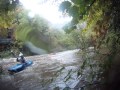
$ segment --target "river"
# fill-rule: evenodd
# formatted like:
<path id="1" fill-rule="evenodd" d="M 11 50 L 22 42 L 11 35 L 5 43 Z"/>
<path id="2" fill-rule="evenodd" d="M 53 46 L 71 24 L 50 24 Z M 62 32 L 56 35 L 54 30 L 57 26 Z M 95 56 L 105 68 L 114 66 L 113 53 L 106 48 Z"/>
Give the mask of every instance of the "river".
<path id="1" fill-rule="evenodd" d="M 54 87 L 59 87 L 59 90 L 63 90 L 63 88 L 68 87 L 70 87 L 71 89 L 70 90 L 77 90 L 79 89 L 72 89 L 73 88 L 75 88 L 77 84 L 79 81 L 77 77 L 77 73 L 76 71 L 79 67 L 82 61 L 81 56 L 76 53 L 80 50 L 68 50 L 63 52 L 55 53 L 40 55 L 31 56 L 25 57 L 27 61 L 28 60 L 33 60 L 33 65 L 28 67 L 24 70 L 19 72 L 12 75 L 9 75 L 7 69 L 11 66 L 15 64 L 16 64 L 16 62 L 15 58 L 3 59 L 0 63 L 1 64 L 2 64 L 4 72 L 3 71 L 3 75 L 1 75 L 0 82 L 0 90 L 53 90 Z M 71 78 L 67 80 L 68 76 L 69 76 L 68 73 L 72 74 L 70 76 Z"/>

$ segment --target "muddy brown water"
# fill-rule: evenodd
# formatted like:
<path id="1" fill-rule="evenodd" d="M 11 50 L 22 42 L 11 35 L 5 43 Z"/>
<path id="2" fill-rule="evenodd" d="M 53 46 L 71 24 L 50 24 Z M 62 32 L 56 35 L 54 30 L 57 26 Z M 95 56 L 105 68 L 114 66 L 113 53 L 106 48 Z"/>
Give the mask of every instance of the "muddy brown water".
<path id="1" fill-rule="evenodd" d="M 4 72 L 3 71 L 3 75 L 1 75 L 0 82 L 0 90 L 53 90 L 54 87 L 60 87 L 60 90 L 64 90 L 62 89 L 66 87 L 74 88 L 77 80 L 77 75 L 75 71 L 78 69 L 80 64 L 82 60 L 80 55 L 79 55 L 76 53 L 80 50 L 70 50 L 68 51 L 67 51 L 56 53 L 40 55 L 25 57 L 27 61 L 28 60 L 33 60 L 33 64 L 22 71 L 19 72 L 12 75 L 8 74 L 8 73 L 7 69 L 11 66 L 17 63 L 15 59 L 16 58 L 3 59 L 0 63 L 1 64 L 2 64 Z M 68 73 L 71 73 L 71 77 L 67 82 L 68 75 Z"/>

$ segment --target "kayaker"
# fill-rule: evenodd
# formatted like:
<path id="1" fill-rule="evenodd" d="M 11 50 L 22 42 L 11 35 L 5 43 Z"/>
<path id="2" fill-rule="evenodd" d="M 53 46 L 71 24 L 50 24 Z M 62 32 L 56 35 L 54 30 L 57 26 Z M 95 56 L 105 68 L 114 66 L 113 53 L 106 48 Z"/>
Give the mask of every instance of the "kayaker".
<path id="1" fill-rule="evenodd" d="M 16 58 L 18 58 L 16 60 L 18 61 L 16 62 L 25 63 L 26 63 L 23 53 L 20 52 L 18 56 L 12 51 L 14 50 L 11 50 L 11 54 Z"/>
<path id="2" fill-rule="evenodd" d="M 24 63 L 26 63 L 25 59 L 22 53 L 20 52 L 18 57 L 17 58 L 17 62 L 19 62 L 23 64 Z"/>

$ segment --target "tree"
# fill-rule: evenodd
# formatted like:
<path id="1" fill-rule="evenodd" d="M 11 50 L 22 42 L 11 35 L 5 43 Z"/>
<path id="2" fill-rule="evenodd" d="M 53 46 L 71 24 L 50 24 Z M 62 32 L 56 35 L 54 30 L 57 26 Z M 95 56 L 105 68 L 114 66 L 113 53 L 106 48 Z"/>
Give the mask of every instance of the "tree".
<path id="1" fill-rule="evenodd" d="M 6 28 L 11 26 L 13 21 L 13 19 L 14 21 L 16 17 L 18 12 L 16 14 L 16 10 L 18 9 L 16 9 L 19 3 L 19 0 L 1 0 L 0 3 L 0 22 L 1 20 L 0 24 L 0 28 Z"/>
<path id="2" fill-rule="evenodd" d="M 120 53 L 120 17 L 119 19 L 120 11 L 119 7 L 120 1 L 118 0 L 72 0 L 70 1 L 65 1 L 61 3 L 60 7 L 61 11 L 62 11 L 69 14 L 69 15 L 73 17 L 73 22 L 72 20 L 73 25 L 77 25 L 81 21 L 87 21 L 87 26 L 86 28 L 82 30 L 83 35 L 87 36 L 92 39 L 91 40 L 91 41 L 99 54 L 99 58 L 101 54 L 101 57 L 100 62 L 102 62 L 102 66 L 101 68 L 105 75 L 102 77 L 105 77 L 106 80 L 105 80 L 110 87 L 111 85 L 110 89 L 111 90 L 115 89 L 118 90 L 119 87 L 118 82 L 119 84 L 119 80 L 116 78 L 119 73 L 115 74 L 116 73 L 111 73 L 112 70 L 112 72 L 116 72 L 120 69 L 115 69 L 120 63 L 116 63 L 115 61 L 120 61 L 116 58 L 119 58 L 120 56 L 117 54 Z M 113 84 L 109 82 L 111 77 L 110 74 L 115 75 L 111 78 L 113 78 L 114 85 L 112 85 Z M 104 52 L 102 51 L 103 49 L 104 51 Z M 85 66 L 85 64 L 82 65 Z M 95 54 L 97 54 L 96 52 Z M 90 66 L 91 68 L 91 65 Z"/>

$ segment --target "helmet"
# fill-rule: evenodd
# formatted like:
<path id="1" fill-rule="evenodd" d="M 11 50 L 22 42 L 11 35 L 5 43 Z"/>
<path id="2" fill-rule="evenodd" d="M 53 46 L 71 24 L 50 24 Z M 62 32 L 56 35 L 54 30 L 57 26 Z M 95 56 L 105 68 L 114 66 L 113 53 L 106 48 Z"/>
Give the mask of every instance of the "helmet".
<path id="1" fill-rule="evenodd" d="M 19 56 L 23 56 L 24 55 L 20 52 Z"/>

